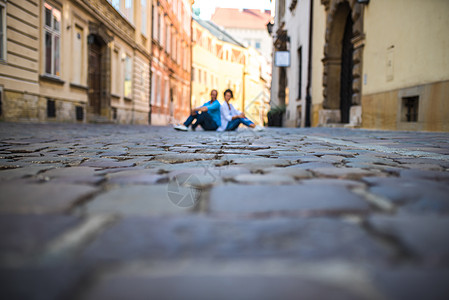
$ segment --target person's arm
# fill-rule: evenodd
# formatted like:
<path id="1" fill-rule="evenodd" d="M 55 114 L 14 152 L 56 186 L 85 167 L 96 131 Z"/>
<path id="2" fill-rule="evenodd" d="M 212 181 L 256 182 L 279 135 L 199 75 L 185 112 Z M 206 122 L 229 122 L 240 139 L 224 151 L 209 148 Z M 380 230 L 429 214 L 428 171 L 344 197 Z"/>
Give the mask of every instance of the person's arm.
<path id="1" fill-rule="evenodd" d="M 245 118 L 245 115 L 241 112 L 235 109 L 233 105 L 231 105 L 231 110 L 232 120 L 240 118 Z"/>

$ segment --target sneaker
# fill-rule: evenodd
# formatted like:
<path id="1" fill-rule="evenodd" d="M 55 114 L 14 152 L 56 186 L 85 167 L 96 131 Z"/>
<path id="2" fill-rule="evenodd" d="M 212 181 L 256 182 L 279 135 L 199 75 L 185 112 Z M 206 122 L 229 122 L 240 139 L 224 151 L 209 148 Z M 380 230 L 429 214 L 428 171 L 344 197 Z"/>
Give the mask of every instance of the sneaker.
<path id="1" fill-rule="evenodd" d="M 264 127 L 260 126 L 261 125 L 256 125 L 256 128 L 255 126 L 254 131 L 261 132 L 259 131 L 264 131 L 265 130 Z"/>
<path id="2" fill-rule="evenodd" d="M 177 125 L 175 125 L 174 128 L 175 130 L 182 131 L 188 131 L 188 129 L 185 125 L 179 124 Z"/>

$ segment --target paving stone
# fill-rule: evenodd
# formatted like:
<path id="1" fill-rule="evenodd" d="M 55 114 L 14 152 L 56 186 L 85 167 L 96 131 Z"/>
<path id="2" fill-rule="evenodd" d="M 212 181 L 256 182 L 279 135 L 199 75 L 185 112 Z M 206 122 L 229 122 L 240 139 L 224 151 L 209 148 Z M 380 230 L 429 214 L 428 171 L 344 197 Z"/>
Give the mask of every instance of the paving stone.
<path id="1" fill-rule="evenodd" d="M 95 197 L 94 199 L 87 203 L 85 207 L 87 212 L 90 214 L 100 214 L 104 213 L 124 215 L 146 215 L 144 216 L 159 214 L 183 214 L 189 211 L 187 209 L 177 206 L 170 200 L 168 186 L 166 185 L 153 185 L 149 186 L 145 185 L 133 185 L 112 189 Z"/>
<path id="2" fill-rule="evenodd" d="M 49 180 L 53 182 L 83 184 L 97 184 L 103 180 L 103 176 L 97 176 L 95 173 L 95 168 L 87 167 L 69 167 L 65 168 L 56 168 L 39 174 L 39 178 L 41 178 L 45 180 Z"/>
<path id="3" fill-rule="evenodd" d="M 241 165 L 252 170 L 262 170 L 265 168 L 276 167 L 287 166 L 291 164 L 290 161 L 286 160 L 277 159 L 271 158 L 240 158 L 236 159 L 232 159 L 233 164 Z"/>
<path id="4" fill-rule="evenodd" d="M 326 186 L 326 187 L 307 185 L 279 185 L 275 186 L 261 185 L 253 186 L 224 186 L 214 187 L 211 191 L 209 208 L 211 212 L 232 213 L 248 213 L 297 212 L 309 213 L 316 212 L 332 214 L 343 212 L 369 212 L 369 205 L 359 196 L 352 193 L 343 187 L 339 186 Z"/>
<path id="5" fill-rule="evenodd" d="M 284 175 L 274 174 L 260 175 L 262 174 L 238 174 L 233 180 L 239 183 L 254 184 L 269 184 L 273 185 L 280 184 L 291 184 L 295 183 L 295 181 L 292 177 Z"/>
<path id="6" fill-rule="evenodd" d="M 286 299 L 313 299 L 374 299 L 368 290 L 362 295 L 349 287 L 337 282 L 328 282 L 303 275 L 289 275 L 245 273 L 241 274 L 240 269 L 236 268 L 230 272 L 223 274 L 217 274 L 217 271 L 199 271 L 191 267 L 184 271 L 162 270 L 158 274 L 152 267 L 145 269 L 126 270 L 104 275 L 95 286 L 86 291 L 82 299 L 121 299 L 129 297 L 133 299 L 228 299 L 275 299 L 279 298 Z M 230 269 L 228 265 L 223 264 L 216 266 Z"/>
<path id="7" fill-rule="evenodd" d="M 187 162 L 198 161 L 207 160 L 211 160 L 213 159 L 217 156 L 213 154 L 194 153 L 178 154 L 172 153 L 168 153 L 170 154 L 157 155 L 155 158 L 156 160 L 161 162 L 173 164 Z"/>
<path id="8" fill-rule="evenodd" d="M 32 165 L 14 169 L 0 170 L 0 180 L 6 180 L 21 179 L 19 178 L 34 176 L 43 171 L 54 168 L 61 167 L 62 167 L 62 165 L 56 164 L 50 164 L 48 165 Z"/>
<path id="9" fill-rule="evenodd" d="M 280 218 L 258 219 L 219 219 L 200 216 L 179 216 L 177 217 L 160 217 L 146 218 L 140 217 L 126 218 L 106 230 L 95 240 L 87 246 L 81 254 L 81 258 L 87 262 L 92 261 L 130 261 L 138 259 L 191 258 L 262 258 L 266 259 L 272 257 L 293 258 L 299 261 L 320 261 L 328 259 L 340 259 L 353 262 L 380 262 L 392 255 L 392 251 L 373 239 L 362 229 L 356 225 L 329 218 Z"/>
<path id="10" fill-rule="evenodd" d="M 332 177 L 336 178 L 349 179 L 358 179 L 367 176 L 377 174 L 373 172 L 361 169 L 353 168 L 340 168 L 335 167 L 331 168 L 317 168 L 313 169 L 314 173 L 319 175 L 320 176 Z"/>
<path id="11" fill-rule="evenodd" d="M 134 166 L 134 162 L 122 161 L 117 161 L 113 159 L 105 158 L 101 158 L 103 159 L 90 159 L 80 164 L 80 166 L 88 167 L 105 168 L 113 168 L 126 167 L 130 167 Z"/>
<path id="12" fill-rule="evenodd" d="M 0 213 L 33 214 L 56 213 L 64 213 L 69 211 L 78 201 L 87 197 L 98 190 L 94 187 L 83 185 L 60 183 L 53 183 L 52 182 L 39 184 L 24 184 L 18 188 L 17 186 L 6 183 L 0 184 L 0 189 L 2 192 L 0 195 Z"/>
<path id="13" fill-rule="evenodd" d="M 388 199 L 398 205 L 401 205 L 402 210 L 410 212 L 420 212 L 449 213 L 449 200 L 448 196 L 449 192 L 449 186 L 444 182 L 439 182 L 427 180 L 413 180 L 398 178 L 382 178 L 371 177 L 363 179 L 371 185 L 370 192 Z"/>
<path id="14" fill-rule="evenodd" d="M 80 221 L 78 217 L 63 215 L 22 215 L 0 214 L 0 234 L 2 237 L 0 240 L 0 265 L 7 263 L 14 263 L 26 256 L 37 255 L 44 245 L 58 236 L 67 230 L 77 225 Z"/>
<path id="15" fill-rule="evenodd" d="M 419 260 L 432 265 L 449 267 L 449 238 L 448 240 L 449 217 L 425 215 L 424 216 L 416 215 L 408 215 L 390 216 L 374 215 L 368 218 L 369 224 L 376 230 L 384 234 L 395 237 L 401 243 L 413 254 L 417 256 Z"/>
<path id="16" fill-rule="evenodd" d="M 301 184 L 308 185 L 315 185 L 323 187 L 326 186 L 342 186 L 348 188 L 363 188 L 366 186 L 365 183 L 359 181 L 343 179 L 322 178 L 308 179 L 306 178 L 301 181 Z"/>
<path id="17" fill-rule="evenodd" d="M 88 266 L 76 264 L 66 264 L 68 265 L 48 266 L 33 266 L 21 268 L 0 268 L 0 280 L 2 283 L 2 288 L 0 291 L 0 297 L 3 299 L 26 299 L 33 300 L 56 299 L 66 299 L 73 296 L 73 292 L 77 289 L 77 284 L 83 280 L 87 273 Z"/>
<path id="18" fill-rule="evenodd" d="M 403 267 L 389 268 L 381 268 L 376 270 L 373 275 L 374 281 L 379 288 L 390 299 L 405 299 L 416 300 L 423 299 L 446 300 L 449 293 L 449 287 L 447 283 L 449 280 L 449 268 L 419 268 L 408 266 Z"/>
<path id="19" fill-rule="evenodd" d="M 400 176 L 407 179 L 411 180 L 420 179 L 434 180 L 439 181 L 449 182 L 449 172 L 445 172 L 441 171 L 441 172 L 436 171 L 420 170 L 413 169 L 409 170 L 401 170 L 400 172 Z"/>
<path id="20" fill-rule="evenodd" d="M 264 173 L 266 173 L 276 175 L 281 175 L 290 176 L 296 179 L 301 179 L 308 178 L 312 177 L 312 174 L 308 171 L 297 166 L 287 166 L 289 167 L 279 168 L 270 168 L 264 169 Z"/>
<path id="21" fill-rule="evenodd" d="M 108 179 L 108 183 L 113 184 L 125 185 L 128 184 L 153 184 L 167 182 L 169 177 L 165 175 L 158 175 L 156 171 L 147 169 L 142 169 L 140 170 L 135 170 L 123 171 L 112 173 L 107 174 L 106 177 Z"/>

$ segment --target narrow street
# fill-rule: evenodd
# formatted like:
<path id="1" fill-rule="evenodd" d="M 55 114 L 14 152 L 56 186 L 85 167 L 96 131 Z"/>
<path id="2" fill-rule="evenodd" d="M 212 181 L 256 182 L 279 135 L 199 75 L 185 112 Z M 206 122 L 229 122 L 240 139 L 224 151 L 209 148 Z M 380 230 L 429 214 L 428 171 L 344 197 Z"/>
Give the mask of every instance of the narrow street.
<path id="1" fill-rule="evenodd" d="M 225 133 L 197 131 L 178 132 L 168 127 L 86 124 L 28 124 L 0 123 L 0 297 L 4 299 L 338 299 L 449 299 L 449 133 L 374 131 L 337 128 L 316 128 L 304 129 L 268 128 L 261 133 L 242 128 L 237 132 Z"/>

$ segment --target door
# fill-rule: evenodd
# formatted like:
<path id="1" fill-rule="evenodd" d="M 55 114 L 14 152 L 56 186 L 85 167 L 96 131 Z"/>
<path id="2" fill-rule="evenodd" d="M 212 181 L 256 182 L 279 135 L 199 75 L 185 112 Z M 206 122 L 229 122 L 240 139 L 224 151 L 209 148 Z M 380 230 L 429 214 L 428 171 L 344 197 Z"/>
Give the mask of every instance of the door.
<path id="1" fill-rule="evenodd" d="M 92 113 L 99 115 L 101 114 L 101 46 L 94 42 L 89 45 L 89 65 L 88 70 L 89 102 L 89 106 Z"/>
<path id="2" fill-rule="evenodd" d="M 352 74 L 353 66 L 353 45 L 351 41 L 353 34 L 352 35 L 353 22 L 351 16 L 351 12 L 349 12 L 346 22 L 343 39 L 342 48 L 341 72 L 340 89 L 340 103 L 341 119 L 341 123 L 349 123 L 350 113 L 350 109 L 352 102 L 352 95 L 353 91 L 352 88 L 353 78 Z"/>

